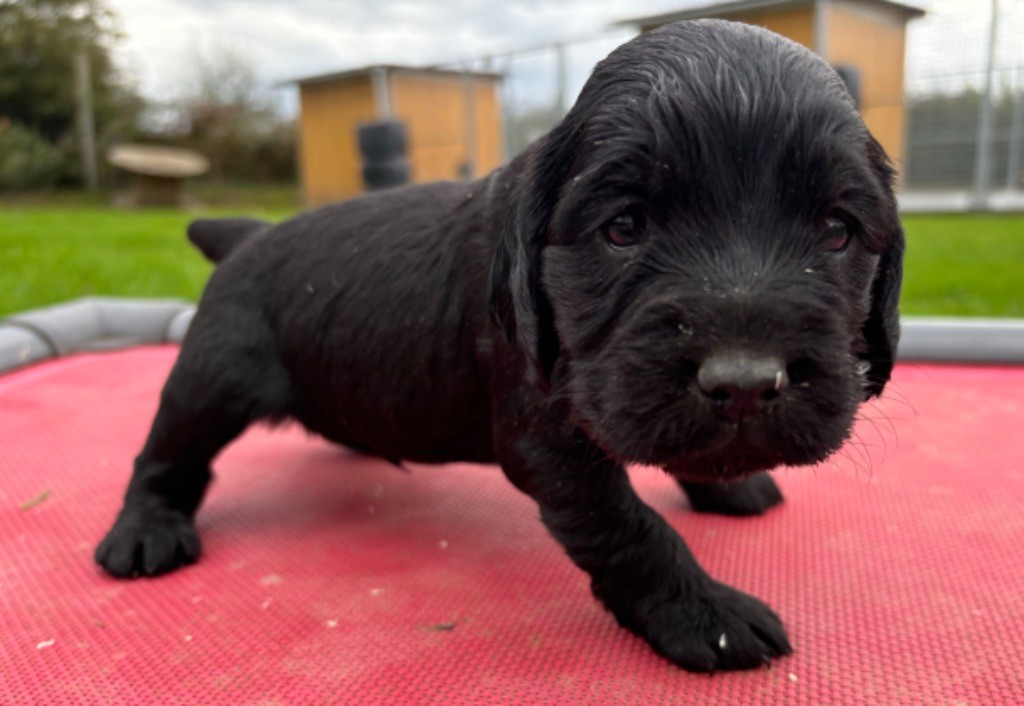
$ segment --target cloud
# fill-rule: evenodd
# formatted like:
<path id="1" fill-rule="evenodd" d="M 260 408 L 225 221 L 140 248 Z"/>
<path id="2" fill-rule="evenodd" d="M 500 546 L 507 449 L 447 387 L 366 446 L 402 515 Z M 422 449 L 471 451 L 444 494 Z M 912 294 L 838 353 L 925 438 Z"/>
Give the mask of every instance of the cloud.
<path id="1" fill-rule="evenodd" d="M 596 61 L 628 36 L 628 31 L 606 32 L 615 20 L 703 4 L 708 0 L 365 0 L 107 0 L 120 17 L 126 36 L 115 55 L 149 99 L 171 101 L 189 85 L 196 54 L 224 49 L 249 57 L 262 81 L 269 85 L 290 79 L 378 63 L 432 64 L 584 37 L 605 38 L 569 47 L 570 100 Z M 983 68 L 989 4 L 973 0 L 934 0 L 925 4 L 930 14 L 910 25 L 907 62 L 911 78 Z M 553 96 L 556 78 L 553 52 L 525 55 L 516 60 L 512 91 L 518 101 L 539 103 Z M 1024 31 L 1024 3 L 1003 3 L 1000 60 L 1021 62 L 1024 46 L 1014 38 Z M 285 90 L 289 107 L 294 110 L 294 95 Z"/>
<path id="2" fill-rule="evenodd" d="M 126 38 L 115 54 L 130 75 L 134 75 L 147 96 L 160 100 L 170 99 L 185 86 L 191 57 L 207 48 L 219 46 L 246 53 L 267 83 L 375 63 L 439 63 L 603 32 L 612 21 L 639 13 L 656 12 L 681 5 L 678 0 L 510 0 L 506 2 L 397 0 L 127 0 L 107 0 L 121 18 Z"/>

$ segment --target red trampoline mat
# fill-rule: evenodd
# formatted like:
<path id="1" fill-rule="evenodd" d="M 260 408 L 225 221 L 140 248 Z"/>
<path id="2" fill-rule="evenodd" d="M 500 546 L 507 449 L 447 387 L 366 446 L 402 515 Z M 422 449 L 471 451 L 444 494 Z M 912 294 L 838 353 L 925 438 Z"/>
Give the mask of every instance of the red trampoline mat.
<path id="1" fill-rule="evenodd" d="M 119 506 L 133 456 L 140 447 L 176 349 L 164 346 L 50 362 L 0 379 L 0 703 L 339 704 L 439 703 L 1024 704 L 1024 368 L 901 366 L 886 400 L 865 408 L 855 443 L 820 468 L 784 470 L 777 474 L 788 502 L 762 518 L 736 519 L 693 514 L 672 482 L 657 471 L 639 469 L 633 475 L 639 492 L 684 535 L 710 573 L 768 601 L 785 620 L 797 653 L 765 669 L 710 677 L 685 673 L 662 660 L 613 621 L 589 595 L 586 580 L 542 529 L 533 503 L 509 486 L 497 468 L 466 465 L 413 466 L 408 474 L 380 461 L 359 457 L 294 429 L 254 429 L 217 459 L 218 477 L 198 518 L 206 555 L 193 567 L 156 580 L 117 581 L 100 574 L 90 557 Z"/>

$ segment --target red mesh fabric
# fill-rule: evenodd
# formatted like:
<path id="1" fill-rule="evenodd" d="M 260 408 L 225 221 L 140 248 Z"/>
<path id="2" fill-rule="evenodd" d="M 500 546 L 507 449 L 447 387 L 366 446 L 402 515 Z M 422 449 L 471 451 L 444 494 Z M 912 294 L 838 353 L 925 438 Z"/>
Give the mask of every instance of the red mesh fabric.
<path id="1" fill-rule="evenodd" d="M 763 518 L 735 519 L 692 514 L 671 480 L 650 469 L 633 473 L 638 490 L 680 531 L 712 574 L 769 601 L 786 621 L 797 653 L 767 669 L 709 677 L 688 674 L 666 663 L 614 622 L 589 595 L 586 581 L 542 530 L 535 507 L 490 466 L 411 467 L 411 473 L 333 447 L 296 429 L 251 431 L 217 460 L 218 478 L 198 518 L 206 554 L 198 565 L 156 580 L 120 581 L 103 576 L 92 563 L 92 551 L 117 511 L 133 456 L 143 441 L 175 349 L 166 346 L 50 362 L 0 379 L 0 703 L 506 704 L 659 703 L 813 704 L 1023 704 L 1024 681 L 1024 368 L 901 366 L 887 400 L 866 408 L 854 442 L 829 465 L 777 474 L 788 502 Z"/>

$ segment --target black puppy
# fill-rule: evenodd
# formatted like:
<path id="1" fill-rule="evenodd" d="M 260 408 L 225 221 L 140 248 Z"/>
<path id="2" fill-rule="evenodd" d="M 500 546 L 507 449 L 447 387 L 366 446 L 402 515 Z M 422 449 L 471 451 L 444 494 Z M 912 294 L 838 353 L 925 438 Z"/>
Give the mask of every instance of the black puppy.
<path id="1" fill-rule="evenodd" d="M 392 460 L 498 462 L 513 484 L 538 502 L 543 522 L 577 565 L 591 575 L 593 592 L 616 617 L 674 663 L 699 671 L 753 667 L 791 650 L 782 625 L 768 606 L 707 576 L 677 534 L 634 494 L 624 464 L 658 464 L 683 482 L 695 504 L 707 510 L 761 512 L 780 498 L 764 469 L 822 461 L 845 442 L 860 401 L 882 392 L 893 364 L 903 243 L 888 160 L 866 129 L 838 76 L 814 54 L 768 31 L 717 20 L 674 24 L 631 40 L 598 65 L 569 114 L 554 130 L 507 166 L 476 182 L 435 184 L 381 193 L 311 212 L 276 226 L 253 221 L 197 222 L 189 231 L 194 242 L 218 262 L 163 395 L 150 436 L 136 462 L 122 512 L 95 556 L 115 576 L 154 575 L 197 560 L 200 547 L 192 520 L 211 476 L 210 459 L 254 421 L 294 419 L 332 441 Z"/>

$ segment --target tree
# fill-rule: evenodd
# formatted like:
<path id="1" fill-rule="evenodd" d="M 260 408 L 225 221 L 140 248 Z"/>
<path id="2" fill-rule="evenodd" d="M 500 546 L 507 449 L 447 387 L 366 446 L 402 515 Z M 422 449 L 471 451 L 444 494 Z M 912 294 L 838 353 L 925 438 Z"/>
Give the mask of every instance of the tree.
<path id="1" fill-rule="evenodd" d="M 178 106 L 178 129 L 183 144 L 200 152 L 210 159 L 213 174 L 216 178 L 249 181 L 278 181 L 295 179 L 295 126 L 293 121 L 281 119 L 265 84 L 261 83 L 253 68 L 253 61 L 242 51 L 221 46 L 203 51 L 196 49 L 189 72 L 192 82 Z"/>
<path id="2" fill-rule="evenodd" d="M 130 88 L 123 85 L 111 60 L 110 51 L 118 36 L 115 15 L 99 0 L 0 0 L 0 116 L 37 134 L 52 144 L 61 146 L 67 155 L 67 175 L 72 175 L 76 169 L 74 132 L 76 111 L 73 65 L 76 54 L 85 51 L 90 59 L 95 124 L 101 144 L 109 141 L 115 133 L 131 132 L 141 103 Z"/>

